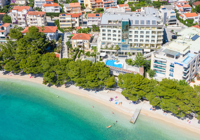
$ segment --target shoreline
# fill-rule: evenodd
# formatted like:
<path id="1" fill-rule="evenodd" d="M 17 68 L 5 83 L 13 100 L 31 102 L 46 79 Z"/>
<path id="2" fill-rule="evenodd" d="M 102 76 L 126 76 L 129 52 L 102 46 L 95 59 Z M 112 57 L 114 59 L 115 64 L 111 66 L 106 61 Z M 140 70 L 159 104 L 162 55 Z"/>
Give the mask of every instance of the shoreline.
<path id="1" fill-rule="evenodd" d="M 118 91 L 110 91 L 106 90 L 95 93 L 93 92 L 95 91 L 89 91 L 81 89 L 72 85 L 72 86 L 65 88 L 65 86 L 58 87 L 54 86 L 49 87 L 52 88 L 60 90 L 66 92 L 70 94 L 74 94 L 80 96 L 82 96 L 89 99 L 100 103 L 108 107 L 126 115 L 130 117 L 130 120 L 134 112 L 137 107 L 141 105 L 141 103 L 136 105 L 132 104 L 129 104 L 130 100 L 128 100 Z M 170 114 L 165 115 L 164 117 L 163 112 L 162 110 L 150 111 L 151 106 L 148 101 L 144 101 L 143 104 L 142 111 L 141 109 L 141 114 L 149 117 L 163 121 L 171 125 L 179 127 L 180 129 L 187 130 L 200 136 L 200 124 L 198 124 L 198 120 L 196 118 L 191 120 L 191 124 L 188 123 L 187 120 L 182 120 L 175 117 Z M 3 75 L 0 71 L 0 78 L 9 79 L 13 79 L 26 81 L 33 82 L 38 84 L 42 84 L 43 80 L 43 78 L 42 77 L 32 78 L 31 79 L 29 75 L 19 76 L 21 75 L 16 75 L 10 74 L 13 76 L 7 75 Z M 118 96 L 118 101 L 122 102 L 122 105 L 118 105 L 114 104 L 114 101 L 111 102 L 109 101 L 110 97 L 113 97 Z"/>

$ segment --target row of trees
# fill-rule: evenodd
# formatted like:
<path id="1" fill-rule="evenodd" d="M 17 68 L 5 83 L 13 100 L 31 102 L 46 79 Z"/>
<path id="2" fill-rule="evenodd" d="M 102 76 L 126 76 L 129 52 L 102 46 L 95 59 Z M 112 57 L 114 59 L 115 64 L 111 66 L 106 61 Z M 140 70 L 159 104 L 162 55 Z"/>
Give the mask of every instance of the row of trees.
<path id="1" fill-rule="evenodd" d="M 114 78 L 109 75 L 109 68 L 102 62 L 93 63 L 87 60 L 83 61 L 78 60 L 76 62 L 72 59 L 68 59 L 64 58 L 59 61 L 59 60 L 54 53 L 48 53 L 47 50 L 48 46 L 52 43 L 46 40 L 45 34 L 39 33 L 38 28 L 34 27 L 30 27 L 28 33 L 23 36 L 19 29 L 10 29 L 10 36 L 12 39 L 16 39 L 16 41 L 9 41 L 3 45 L 1 45 L 0 58 L 0 62 L 1 68 L 3 68 L 7 71 L 11 71 L 15 73 L 24 72 L 28 74 L 37 74 L 44 73 L 44 84 L 58 85 L 62 85 L 68 81 L 73 81 L 78 86 L 85 88 L 92 88 L 90 89 L 105 87 L 112 87 L 116 82 Z"/>
<path id="2" fill-rule="evenodd" d="M 193 112 L 197 114 L 197 119 L 200 120 L 200 90 L 200 86 L 195 86 L 194 88 L 189 85 L 183 80 L 180 81 L 168 79 L 164 79 L 160 82 L 159 83 L 155 80 L 145 78 L 142 76 L 138 74 L 134 75 L 135 74 L 120 74 L 118 77 L 118 86 L 123 89 L 122 94 L 126 97 L 130 99 L 130 100 L 137 101 L 138 99 L 145 98 L 150 101 L 150 104 L 155 107 L 159 107 L 165 111 L 169 111 L 176 115 L 176 116 L 181 118 Z"/>

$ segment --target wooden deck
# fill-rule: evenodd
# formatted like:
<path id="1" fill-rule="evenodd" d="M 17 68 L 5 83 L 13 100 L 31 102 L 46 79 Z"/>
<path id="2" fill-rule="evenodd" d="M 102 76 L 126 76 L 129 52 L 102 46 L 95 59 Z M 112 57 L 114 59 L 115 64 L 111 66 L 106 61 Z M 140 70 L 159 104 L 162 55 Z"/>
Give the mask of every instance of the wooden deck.
<path id="1" fill-rule="evenodd" d="M 136 121 L 139 115 L 142 108 L 143 103 L 141 106 L 136 109 L 132 117 L 131 118 L 130 122 L 134 124 L 135 124 Z"/>

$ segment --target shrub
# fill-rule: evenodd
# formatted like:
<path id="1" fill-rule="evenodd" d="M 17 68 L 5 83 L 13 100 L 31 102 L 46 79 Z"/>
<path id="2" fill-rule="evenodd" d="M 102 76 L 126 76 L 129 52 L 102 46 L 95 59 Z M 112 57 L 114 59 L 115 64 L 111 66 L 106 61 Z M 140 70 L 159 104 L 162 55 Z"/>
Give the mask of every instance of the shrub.
<path id="1" fill-rule="evenodd" d="M 156 74 L 155 70 L 150 69 L 148 72 L 150 78 L 154 77 L 155 73 Z"/>
<path id="2" fill-rule="evenodd" d="M 90 51 L 86 52 L 86 56 L 90 57 L 88 56 L 90 56 L 90 52 L 88 52 Z"/>

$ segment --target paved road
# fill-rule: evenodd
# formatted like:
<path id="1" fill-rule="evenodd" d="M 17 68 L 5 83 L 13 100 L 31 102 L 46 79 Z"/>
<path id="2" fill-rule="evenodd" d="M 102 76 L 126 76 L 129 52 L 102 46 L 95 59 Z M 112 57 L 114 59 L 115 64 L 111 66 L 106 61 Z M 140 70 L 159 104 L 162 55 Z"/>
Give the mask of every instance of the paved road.
<path id="1" fill-rule="evenodd" d="M 63 34 L 64 38 L 63 36 L 63 40 L 62 44 L 63 42 L 62 53 L 61 57 L 64 58 L 68 58 L 68 48 L 66 44 L 66 43 L 68 40 L 66 33 Z"/>

